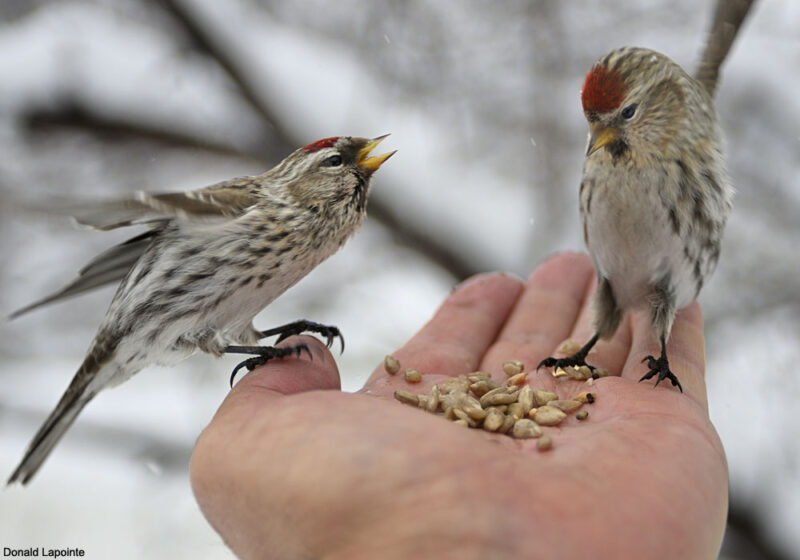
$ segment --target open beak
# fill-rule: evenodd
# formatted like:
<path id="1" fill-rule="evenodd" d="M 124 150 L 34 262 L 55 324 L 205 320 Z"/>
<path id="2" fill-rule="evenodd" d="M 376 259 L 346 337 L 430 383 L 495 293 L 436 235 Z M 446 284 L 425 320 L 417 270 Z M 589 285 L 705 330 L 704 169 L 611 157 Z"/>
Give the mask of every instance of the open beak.
<path id="1" fill-rule="evenodd" d="M 389 158 L 393 155 L 397 150 L 377 156 L 369 156 L 369 153 L 383 141 L 390 134 L 387 134 L 376 138 L 367 143 L 357 154 L 357 165 L 369 173 L 372 173 L 376 170 Z"/>
<path id="2" fill-rule="evenodd" d="M 609 144 L 618 138 L 618 134 L 616 129 L 611 127 L 603 127 L 599 125 L 590 125 L 590 136 L 586 154 L 588 156 L 603 147 Z"/>

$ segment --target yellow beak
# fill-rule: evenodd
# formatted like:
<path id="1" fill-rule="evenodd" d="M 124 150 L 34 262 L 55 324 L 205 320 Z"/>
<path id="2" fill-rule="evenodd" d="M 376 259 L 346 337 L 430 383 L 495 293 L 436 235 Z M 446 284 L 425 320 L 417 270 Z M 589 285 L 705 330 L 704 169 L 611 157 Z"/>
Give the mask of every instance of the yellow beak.
<path id="1" fill-rule="evenodd" d="M 618 138 L 618 133 L 616 129 L 611 127 L 602 127 L 599 125 L 595 124 L 590 126 L 590 136 L 586 154 L 588 156 L 603 147 L 609 144 Z"/>
<path id="2" fill-rule="evenodd" d="M 357 154 L 356 160 L 358 165 L 369 173 L 371 173 L 378 169 L 387 159 L 393 155 L 397 150 L 380 155 L 368 157 L 370 152 L 382 142 L 390 134 L 387 134 L 376 138 L 367 143 Z"/>

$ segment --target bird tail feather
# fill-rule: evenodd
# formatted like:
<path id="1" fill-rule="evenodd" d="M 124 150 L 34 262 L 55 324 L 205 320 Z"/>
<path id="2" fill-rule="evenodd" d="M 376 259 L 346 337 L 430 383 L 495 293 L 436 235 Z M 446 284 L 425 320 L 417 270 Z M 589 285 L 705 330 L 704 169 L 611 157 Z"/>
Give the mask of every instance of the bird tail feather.
<path id="1" fill-rule="evenodd" d="M 89 374 L 82 366 L 71 382 L 58 404 L 40 428 L 30 443 L 23 458 L 8 480 L 7 484 L 18 482 L 24 485 L 28 483 L 40 468 L 46 459 L 85 406 L 97 392 L 90 388 L 90 381 L 94 376 Z"/>

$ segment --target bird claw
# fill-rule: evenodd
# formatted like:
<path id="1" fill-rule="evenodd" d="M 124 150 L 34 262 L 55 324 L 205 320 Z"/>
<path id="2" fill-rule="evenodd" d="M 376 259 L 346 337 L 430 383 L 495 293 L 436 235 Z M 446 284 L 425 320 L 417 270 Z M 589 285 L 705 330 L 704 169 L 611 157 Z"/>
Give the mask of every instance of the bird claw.
<path id="1" fill-rule="evenodd" d="M 308 354 L 308 358 L 314 360 L 310 350 L 306 344 L 299 344 L 295 346 L 278 348 L 274 347 L 251 347 L 250 350 L 256 355 L 241 362 L 235 367 L 231 374 L 229 382 L 232 388 L 237 374 L 243 367 L 250 371 L 257 367 L 266 363 L 271 359 L 287 357 L 293 354 L 299 358 L 304 350 Z"/>
<path id="2" fill-rule="evenodd" d="M 305 332 L 312 332 L 323 336 L 326 340 L 326 346 L 330 348 L 337 337 L 340 342 L 340 353 L 343 353 L 345 345 L 343 336 L 337 327 L 322 324 L 307 320 L 298 320 L 298 321 L 263 331 L 260 333 L 262 338 L 275 335 L 279 335 L 276 341 L 276 344 L 291 336 L 301 334 Z"/>
<path id="3" fill-rule="evenodd" d="M 651 355 L 646 356 L 641 362 L 647 362 L 649 370 L 645 375 L 640 378 L 640 382 L 651 378 L 657 375 L 655 386 L 657 386 L 662 380 L 667 379 L 671 382 L 673 386 L 677 386 L 680 391 L 683 392 L 682 387 L 679 381 L 669 368 L 669 363 L 665 354 L 658 358 Z"/>
<path id="4" fill-rule="evenodd" d="M 555 371 L 560 368 L 564 369 L 568 367 L 578 368 L 584 366 L 588 367 L 593 373 L 596 368 L 585 361 L 585 357 L 577 355 L 578 354 L 564 358 L 559 358 L 549 357 L 542 360 L 537 366 L 537 371 L 543 367 L 553 367 Z"/>

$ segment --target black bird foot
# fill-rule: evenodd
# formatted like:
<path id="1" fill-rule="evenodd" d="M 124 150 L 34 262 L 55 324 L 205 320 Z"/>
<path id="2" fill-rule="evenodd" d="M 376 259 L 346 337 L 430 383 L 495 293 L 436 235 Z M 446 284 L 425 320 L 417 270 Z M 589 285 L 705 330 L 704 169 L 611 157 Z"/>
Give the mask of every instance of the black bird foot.
<path id="1" fill-rule="evenodd" d="M 559 358 L 549 357 L 542 360 L 537 366 L 537 370 L 543 367 L 553 367 L 554 369 L 572 367 L 578 368 L 582 366 L 586 366 L 594 373 L 595 367 L 586 363 L 585 359 L 588 353 L 598 340 L 599 336 L 595 334 L 580 350 L 571 356 L 563 358 Z"/>
<path id="2" fill-rule="evenodd" d="M 344 352 L 344 339 L 338 327 L 326 325 L 307 320 L 302 319 L 297 321 L 260 332 L 261 338 L 279 335 L 276 344 L 291 336 L 301 334 L 305 332 L 311 332 L 319 334 L 325 338 L 327 347 L 331 347 L 335 338 L 338 338 L 340 342 L 340 352 Z"/>
<path id="3" fill-rule="evenodd" d="M 280 358 L 292 355 L 299 357 L 304 350 L 312 360 L 312 355 L 307 345 L 303 344 L 296 345 L 298 346 L 275 348 L 277 347 L 245 346 L 228 346 L 225 350 L 226 353 L 234 353 L 255 354 L 254 356 L 243 361 L 234 368 L 230 377 L 230 385 L 232 388 L 236 375 L 240 369 L 245 368 L 250 371 L 257 367 L 266 363 L 271 359 Z"/>
<path id="4" fill-rule="evenodd" d="M 650 355 L 644 358 L 642 362 L 647 361 L 649 371 L 639 380 L 640 382 L 651 378 L 657 375 L 655 386 L 657 386 L 662 380 L 667 379 L 682 392 L 682 387 L 676 376 L 671 372 L 665 350 L 657 360 L 654 356 Z"/>

